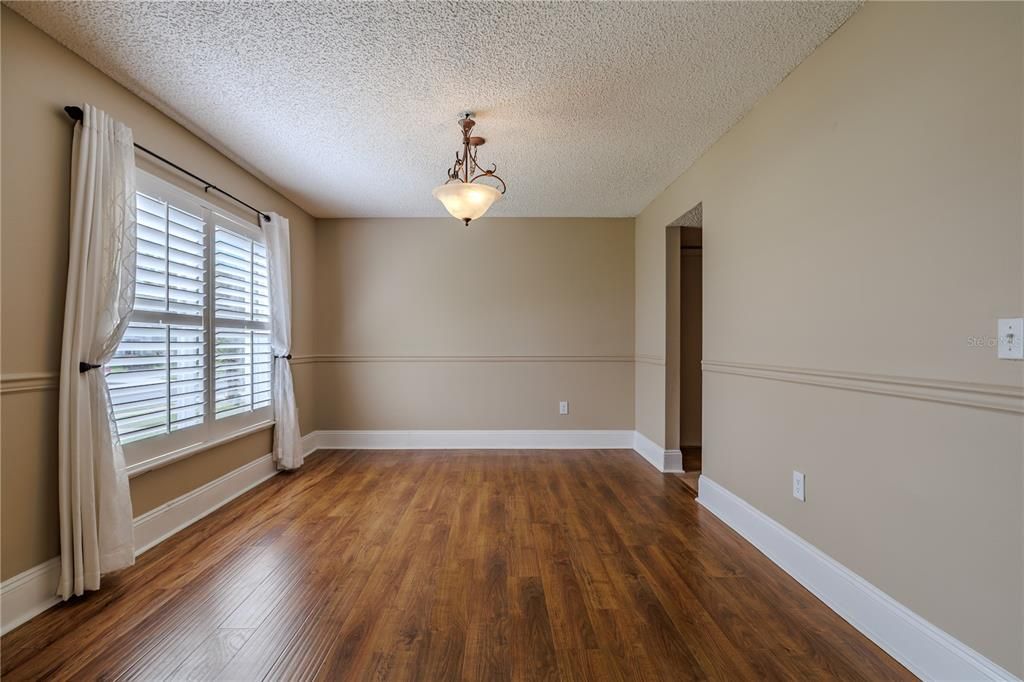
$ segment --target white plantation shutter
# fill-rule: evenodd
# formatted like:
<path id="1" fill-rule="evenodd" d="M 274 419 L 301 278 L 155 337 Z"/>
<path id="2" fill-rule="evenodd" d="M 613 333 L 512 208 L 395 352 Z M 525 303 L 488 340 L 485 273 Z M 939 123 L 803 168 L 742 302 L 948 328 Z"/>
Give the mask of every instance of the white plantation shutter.
<path id="1" fill-rule="evenodd" d="M 203 219 L 140 193 L 137 197 L 138 242 L 137 279 L 135 310 L 169 312 L 201 319 L 205 305 L 204 267 L 205 263 L 205 227 Z"/>
<path id="2" fill-rule="evenodd" d="M 215 372 L 215 412 L 218 419 L 261 408 L 270 405 L 270 375 L 272 359 L 269 330 L 269 287 L 265 246 L 218 224 L 215 230 L 214 256 Z"/>
<path id="3" fill-rule="evenodd" d="M 205 347 L 203 327 L 134 323 L 129 327 L 114 357 L 108 364 L 108 385 L 119 436 L 123 444 L 202 424 L 205 411 Z"/>
<path id="4" fill-rule="evenodd" d="M 271 371 L 269 287 L 265 249 L 259 231 L 144 173 L 138 173 L 139 191 L 136 197 L 138 250 L 135 306 L 127 332 L 105 368 L 115 425 L 130 466 L 202 444 L 241 428 L 270 419 Z"/>
<path id="5" fill-rule="evenodd" d="M 118 434 L 123 444 L 163 435 L 203 423 L 205 412 L 205 341 L 203 328 L 205 306 L 205 222 L 202 217 L 176 207 L 168 202 L 140 192 L 136 195 L 137 247 L 135 308 L 127 331 L 112 359 L 106 366 L 108 388 Z"/>
<path id="6" fill-rule="evenodd" d="M 219 225 L 215 229 L 215 313 L 217 318 L 261 322 L 269 325 L 269 288 L 266 252 L 265 246 Z"/>
<path id="7" fill-rule="evenodd" d="M 263 332 L 226 329 L 218 329 L 216 336 L 216 369 L 215 374 L 216 396 L 216 417 L 221 418 L 270 405 L 270 388 L 271 352 L 269 332 Z"/>

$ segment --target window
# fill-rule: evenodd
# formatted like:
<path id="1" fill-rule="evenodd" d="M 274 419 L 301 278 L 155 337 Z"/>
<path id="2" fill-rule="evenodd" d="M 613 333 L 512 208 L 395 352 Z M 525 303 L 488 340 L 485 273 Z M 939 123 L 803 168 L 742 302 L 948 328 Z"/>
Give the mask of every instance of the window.
<path id="1" fill-rule="evenodd" d="M 105 370 L 116 427 L 131 471 L 182 456 L 209 444 L 266 424 L 270 421 L 271 371 L 269 277 L 265 247 L 258 229 L 172 186 L 139 171 L 137 201 L 137 276 L 135 306 L 126 334 Z"/>
<path id="2" fill-rule="evenodd" d="M 269 327 L 269 286 L 265 246 L 218 224 L 215 228 L 214 260 L 215 282 L 214 306 L 215 336 L 215 414 L 218 419 L 270 405 L 271 353 Z"/>

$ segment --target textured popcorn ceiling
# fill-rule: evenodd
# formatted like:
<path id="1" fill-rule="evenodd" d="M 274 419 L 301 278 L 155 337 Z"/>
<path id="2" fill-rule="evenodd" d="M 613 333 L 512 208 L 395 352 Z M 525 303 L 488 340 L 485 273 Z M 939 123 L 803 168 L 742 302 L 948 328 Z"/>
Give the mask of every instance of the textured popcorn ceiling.
<path id="1" fill-rule="evenodd" d="M 460 141 L 456 115 L 465 108 L 477 112 L 477 133 L 488 139 L 479 160 L 496 163 L 510 190 L 489 214 L 500 216 L 634 216 L 857 9 L 858 3 L 425 2 L 421 3 L 277 2 L 119 2 L 10 2 L 11 7 L 90 62 L 265 179 L 315 216 L 446 216 L 430 190 L 442 182 Z M 158 150 L 173 158 L 174 149 Z"/>

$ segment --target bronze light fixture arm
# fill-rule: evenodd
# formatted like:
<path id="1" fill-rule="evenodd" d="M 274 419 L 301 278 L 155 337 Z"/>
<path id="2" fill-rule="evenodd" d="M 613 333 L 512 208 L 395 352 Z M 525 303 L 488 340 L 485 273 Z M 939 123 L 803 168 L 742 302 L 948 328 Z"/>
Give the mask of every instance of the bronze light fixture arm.
<path id="1" fill-rule="evenodd" d="M 479 178 L 486 177 L 496 179 L 500 184 L 499 191 L 503 194 L 505 194 L 507 188 L 506 184 L 502 178 L 495 174 L 493 170 L 488 170 L 480 173 L 471 178 L 469 182 L 475 182 Z"/>
<path id="2" fill-rule="evenodd" d="M 463 137 L 463 150 L 461 154 L 457 152 L 455 162 L 447 172 L 448 180 L 446 184 L 455 181 L 466 183 L 471 183 L 481 178 L 493 178 L 500 184 L 499 191 L 504 195 L 508 187 L 504 180 L 496 174 L 496 165 L 492 163 L 489 170 L 482 169 L 477 160 L 478 148 L 486 142 L 484 138 L 469 135 L 476 124 L 470 114 L 466 112 L 460 120 Z"/>

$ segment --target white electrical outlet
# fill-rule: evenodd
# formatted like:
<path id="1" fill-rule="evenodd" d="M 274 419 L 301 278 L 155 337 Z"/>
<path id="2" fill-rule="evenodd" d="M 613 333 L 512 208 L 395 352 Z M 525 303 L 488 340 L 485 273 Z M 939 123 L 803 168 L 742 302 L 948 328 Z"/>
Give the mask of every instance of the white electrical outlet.
<path id="1" fill-rule="evenodd" d="M 1024 318 L 1009 318 L 1007 319 L 999 319 L 997 327 L 998 332 L 998 359 L 1024 359 Z"/>
<path id="2" fill-rule="evenodd" d="M 793 497 L 802 502 L 805 501 L 805 478 L 803 473 L 793 470 L 792 489 Z"/>
<path id="3" fill-rule="evenodd" d="M 568 410 L 568 401 L 559 401 L 559 415 L 568 415 L 569 411 Z"/>

